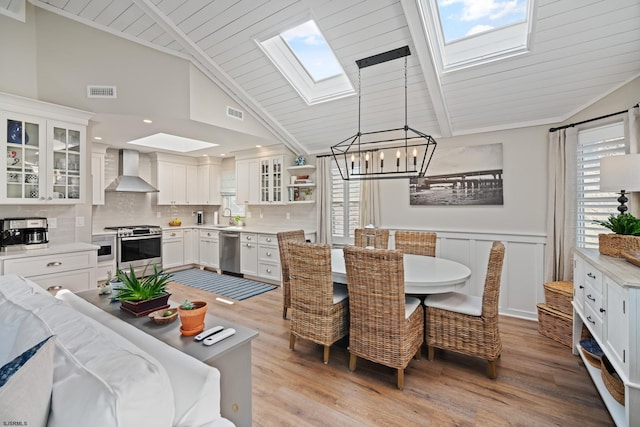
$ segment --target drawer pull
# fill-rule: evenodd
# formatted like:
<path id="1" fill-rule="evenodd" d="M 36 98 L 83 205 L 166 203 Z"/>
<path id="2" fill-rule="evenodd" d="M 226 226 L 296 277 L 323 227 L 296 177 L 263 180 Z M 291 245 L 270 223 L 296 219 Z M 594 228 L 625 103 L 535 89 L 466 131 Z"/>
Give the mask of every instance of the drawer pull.
<path id="1" fill-rule="evenodd" d="M 246 246 L 247 248 L 251 248 L 253 246 L 251 244 L 247 243 Z"/>
<path id="2" fill-rule="evenodd" d="M 59 285 L 54 285 L 56 286 L 51 286 L 47 288 L 47 291 L 51 293 L 55 293 L 60 290 L 64 288 L 63 287 Z"/>
<path id="3" fill-rule="evenodd" d="M 597 300 L 590 295 L 592 294 L 589 294 L 585 297 L 588 297 L 586 298 L 594 302 Z"/>
<path id="4" fill-rule="evenodd" d="M 603 308 L 601 308 L 599 309 L 600 313 L 604 313 L 607 311 Z"/>
<path id="5" fill-rule="evenodd" d="M 177 235 L 175 234 L 177 233 L 173 233 L 172 231 L 171 235 L 172 237 Z"/>
<path id="6" fill-rule="evenodd" d="M 593 279 L 597 278 L 596 277 L 595 275 L 590 272 L 586 275 L 589 277 Z"/>
<path id="7" fill-rule="evenodd" d="M 48 267 L 56 267 L 62 265 L 62 262 L 51 262 L 46 265 Z"/>
<path id="8" fill-rule="evenodd" d="M 594 325 L 597 323 L 595 321 L 591 319 L 591 316 L 587 316 L 587 320 Z"/>
<path id="9" fill-rule="evenodd" d="M 247 241 L 248 240 L 251 240 L 253 238 L 250 236 L 246 236 Z"/>

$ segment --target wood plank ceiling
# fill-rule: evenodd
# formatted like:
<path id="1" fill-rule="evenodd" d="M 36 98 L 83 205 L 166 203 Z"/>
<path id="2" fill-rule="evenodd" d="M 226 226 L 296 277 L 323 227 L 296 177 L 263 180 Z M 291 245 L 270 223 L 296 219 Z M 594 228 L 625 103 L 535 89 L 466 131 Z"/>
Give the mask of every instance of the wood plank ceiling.
<path id="1" fill-rule="evenodd" d="M 311 153 L 327 153 L 330 146 L 357 132 L 358 106 L 357 95 L 309 107 L 259 48 L 256 40 L 263 40 L 311 18 L 315 19 L 357 91 L 359 75 L 355 60 L 406 45 L 414 53 L 408 58 L 409 106 L 409 125 L 436 137 L 559 122 L 640 75 L 640 2 L 636 0 L 535 0 L 532 38 L 529 53 L 486 64 L 438 74 L 426 42 L 427 37 L 418 16 L 418 0 L 268 0 L 30 0 L 33 5 L 140 43 L 191 60 L 224 90 L 265 123 L 276 136 L 296 151 Z M 362 70 L 362 131 L 400 127 L 404 122 L 403 61 L 399 60 Z"/>

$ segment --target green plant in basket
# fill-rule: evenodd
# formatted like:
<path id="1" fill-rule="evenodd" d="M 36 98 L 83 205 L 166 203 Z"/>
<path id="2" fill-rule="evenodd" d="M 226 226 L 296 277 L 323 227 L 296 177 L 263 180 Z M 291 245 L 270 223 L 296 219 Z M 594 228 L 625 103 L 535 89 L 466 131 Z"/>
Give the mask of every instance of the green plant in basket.
<path id="1" fill-rule="evenodd" d="M 167 294 L 166 287 L 172 276 L 158 269 L 157 265 L 153 264 L 153 274 L 145 276 L 146 270 L 148 266 L 144 269 L 142 278 L 138 278 L 132 265 L 128 274 L 118 268 L 116 274 L 117 279 L 122 283 L 117 290 L 116 298 L 122 301 L 142 301 L 151 299 Z"/>
<path id="2" fill-rule="evenodd" d="M 594 221 L 598 224 L 612 231 L 617 234 L 624 235 L 640 236 L 640 220 L 629 213 L 625 213 L 618 215 L 612 215 L 605 221 Z"/>

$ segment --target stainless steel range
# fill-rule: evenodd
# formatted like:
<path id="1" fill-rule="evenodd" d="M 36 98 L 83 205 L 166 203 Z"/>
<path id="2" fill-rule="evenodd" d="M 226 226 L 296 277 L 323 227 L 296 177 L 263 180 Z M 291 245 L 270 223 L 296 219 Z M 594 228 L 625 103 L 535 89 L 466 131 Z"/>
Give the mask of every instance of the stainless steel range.
<path id="1" fill-rule="evenodd" d="M 105 227 L 105 230 L 113 230 L 117 231 L 117 268 L 125 271 L 129 271 L 132 265 L 137 275 L 141 274 L 148 265 L 147 274 L 153 272 L 153 264 L 157 264 L 160 269 L 162 266 L 162 230 L 159 226 L 147 225 L 135 225 L 133 226 Z"/>

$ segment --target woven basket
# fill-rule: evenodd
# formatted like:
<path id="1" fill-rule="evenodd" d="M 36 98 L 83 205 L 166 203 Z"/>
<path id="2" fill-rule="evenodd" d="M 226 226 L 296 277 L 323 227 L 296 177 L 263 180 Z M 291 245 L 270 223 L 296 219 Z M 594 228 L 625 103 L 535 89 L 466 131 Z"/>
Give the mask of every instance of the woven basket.
<path id="1" fill-rule="evenodd" d="M 599 234 L 599 251 L 601 254 L 615 257 L 622 258 L 622 252 L 627 251 L 636 252 L 640 251 L 640 236 L 613 234 Z"/>
<path id="2" fill-rule="evenodd" d="M 538 314 L 538 329 L 539 333 L 567 346 L 572 347 L 572 316 L 566 314 L 551 307 L 547 304 L 537 304 Z"/>
<path id="3" fill-rule="evenodd" d="M 607 389 L 611 394 L 614 399 L 619 403 L 623 405 L 625 404 L 625 389 L 624 384 L 609 361 L 605 355 L 601 359 L 601 368 L 602 378 L 605 385 Z"/>
<path id="4" fill-rule="evenodd" d="M 568 281 L 556 281 L 554 282 L 549 282 L 544 284 L 545 297 L 545 301 L 547 305 L 563 313 L 573 316 L 573 309 L 571 303 L 573 296 L 573 283 Z"/>

